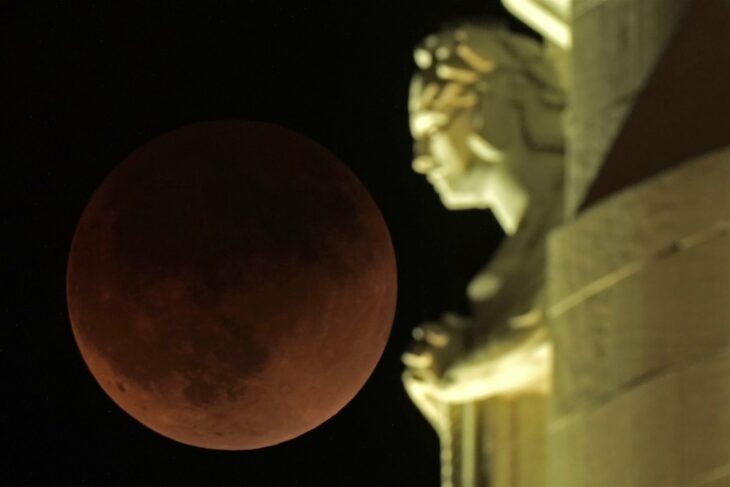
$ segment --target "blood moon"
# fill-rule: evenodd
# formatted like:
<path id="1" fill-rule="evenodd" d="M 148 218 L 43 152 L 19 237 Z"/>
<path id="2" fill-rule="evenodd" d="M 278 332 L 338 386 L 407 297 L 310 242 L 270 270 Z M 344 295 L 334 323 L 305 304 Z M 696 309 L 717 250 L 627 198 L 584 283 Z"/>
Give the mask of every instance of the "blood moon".
<path id="1" fill-rule="evenodd" d="M 395 258 L 388 230 L 375 203 L 358 179 L 329 152 L 311 140 L 275 125 L 231 121 L 196 124 L 168 133 L 143 146 L 117 166 L 92 197 L 77 226 L 68 260 L 67 297 L 73 331 L 84 360 L 103 389 L 121 408 L 154 431 L 183 443 L 212 449 L 241 450 L 270 446 L 298 436 L 329 419 L 353 398 L 371 374 L 384 349 L 393 320 L 397 290 Z"/>

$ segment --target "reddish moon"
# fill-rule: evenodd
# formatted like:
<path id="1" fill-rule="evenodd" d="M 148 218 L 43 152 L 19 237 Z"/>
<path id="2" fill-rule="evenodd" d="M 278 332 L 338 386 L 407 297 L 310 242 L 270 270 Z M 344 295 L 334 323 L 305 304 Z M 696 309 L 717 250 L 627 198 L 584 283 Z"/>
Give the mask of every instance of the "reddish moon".
<path id="1" fill-rule="evenodd" d="M 275 125 L 228 121 L 196 124 L 166 134 L 138 149 L 112 171 L 90 200 L 78 224 L 71 247 L 67 275 L 67 299 L 73 331 L 84 360 L 105 392 L 125 411 L 152 430 L 183 443 L 211 449 L 246 450 L 278 444 L 315 428 L 345 406 L 367 381 L 382 354 L 394 319 L 397 287 L 395 257 L 386 223 L 368 192 L 348 168 L 315 142 Z"/>

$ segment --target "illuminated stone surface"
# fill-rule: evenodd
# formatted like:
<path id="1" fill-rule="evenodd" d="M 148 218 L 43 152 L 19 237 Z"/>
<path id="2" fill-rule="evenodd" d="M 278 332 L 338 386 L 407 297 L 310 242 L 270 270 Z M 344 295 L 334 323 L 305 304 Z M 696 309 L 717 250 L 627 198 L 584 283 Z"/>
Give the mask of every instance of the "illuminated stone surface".
<path id="1" fill-rule="evenodd" d="M 713 479 L 729 481 L 730 443 L 730 381 L 730 305 L 730 147 L 687 162 L 597 204 L 572 223 L 555 232 L 550 239 L 547 288 L 550 335 L 554 343 L 554 391 L 549 440 L 550 470 L 549 485 L 571 487 L 628 485 L 701 485 Z"/>

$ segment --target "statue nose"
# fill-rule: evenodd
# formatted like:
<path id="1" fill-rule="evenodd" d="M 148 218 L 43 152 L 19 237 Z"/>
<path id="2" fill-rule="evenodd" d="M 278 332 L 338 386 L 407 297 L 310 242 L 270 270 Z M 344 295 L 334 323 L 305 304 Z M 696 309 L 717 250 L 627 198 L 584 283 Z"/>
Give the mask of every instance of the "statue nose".
<path id="1" fill-rule="evenodd" d="M 436 162 L 431 156 L 425 155 L 422 155 L 415 157 L 412 163 L 412 167 L 415 172 L 421 174 L 426 174 L 432 170 L 436 167 Z"/>

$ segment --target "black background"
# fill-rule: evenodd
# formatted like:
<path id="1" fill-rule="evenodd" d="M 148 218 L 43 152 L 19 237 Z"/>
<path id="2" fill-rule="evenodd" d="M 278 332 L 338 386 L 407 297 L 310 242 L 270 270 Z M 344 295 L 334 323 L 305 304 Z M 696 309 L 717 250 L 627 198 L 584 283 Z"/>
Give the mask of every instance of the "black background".
<path id="1" fill-rule="evenodd" d="M 460 18 L 508 18 L 497 0 L 395 0 L 384 2 L 237 1 L 217 2 L 25 2 L 0 6 L 3 92 L 1 180 L 3 184 L 3 307 L 0 342 L 0 424 L 2 480 L 3 485 L 194 485 L 270 487 L 287 486 L 439 486 L 439 439 L 402 390 L 400 356 L 409 342 L 411 327 L 449 311 L 468 312 L 464 286 L 498 244 L 502 233 L 489 212 L 446 212 L 428 182 L 410 169 L 411 143 L 407 119 L 408 82 L 413 71 L 412 47 L 444 22 Z M 133 150 L 158 135 L 192 122 L 217 119 L 252 119 L 277 123 L 320 142 L 354 170 L 379 204 L 390 228 L 398 260 L 400 301 L 390 342 L 371 380 L 342 412 L 310 433 L 281 445 L 249 452 L 218 452 L 186 446 L 154 434 L 123 412 L 102 391 L 84 365 L 72 336 L 65 303 L 65 265 L 74 226 L 91 194 L 112 168 Z"/>

